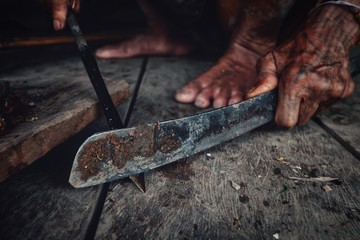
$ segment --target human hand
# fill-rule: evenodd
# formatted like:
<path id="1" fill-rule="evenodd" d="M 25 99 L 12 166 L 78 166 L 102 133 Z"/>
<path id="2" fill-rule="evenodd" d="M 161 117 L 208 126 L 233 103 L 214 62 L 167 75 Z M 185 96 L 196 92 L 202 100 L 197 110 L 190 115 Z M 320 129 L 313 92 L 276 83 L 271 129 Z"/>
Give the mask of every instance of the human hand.
<path id="1" fill-rule="evenodd" d="M 54 28 L 57 32 L 58 31 L 64 28 L 67 16 L 68 9 L 69 7 L 75 11 L 76 12 L 80 11 L 80 0 L 46 0 L 46 1 L 50 6 L 52 10 L 53 22 Z"/>
<path id="2" fill-rule="evenodd" d="M 248 99 L 272 90 L 278 86 L 279 90 L 278 104 L 275 118 L 275 122 L 282 127 L 291 128 L 297 125 L 303 125 L 317 112 L 325 109 L 338 100 L 348 97 L 354 90 L 355 85 L 350 75 L 348 49 L 357 42 L 360 36 L 360 28 L 357 22 L 355 21 L 351 12 L 341 7 L 329 5 L 311 15 L 303 28 L 292 38 L 287 42 L 268 54 L 258 62 L 259 71 L 258 76 L 259 84 L 247 94 Z"/>

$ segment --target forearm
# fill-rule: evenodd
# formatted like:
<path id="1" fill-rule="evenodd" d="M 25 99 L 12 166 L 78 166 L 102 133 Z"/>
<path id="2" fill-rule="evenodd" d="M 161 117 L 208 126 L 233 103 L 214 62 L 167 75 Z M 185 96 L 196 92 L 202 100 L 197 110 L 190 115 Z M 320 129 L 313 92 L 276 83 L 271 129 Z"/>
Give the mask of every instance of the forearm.
<path id="1" fill-rule="evenodd" d="M 244 42 L 249 42 L 250 45 L 253 44 L 257 47 L 265 42 L 264 48 L 274 47 L 277 41 L 278 34 L 282 26 L 284 20 L 296 0 L 257 0 L 251 1 L 241 10 L 240 16 L 239 23 L 237 27 L 237 31 L 242 33 L 241 35 Z M 271 47 L 266 45 L 272 43 Z"/>
<path id="2" fill-rule="evenodd" d="M 331 42 L 335 41 L 342 44 L 346 49 L 348 49 L 356 44 L 360 42 L 360 0 L 351 0 L 349 1 L 319 1 L 318 6 L 311 12 L 307 21 L 307 25 L 312 25 L 313 31 L 320 34 L 327 34 L 327 40 Z"/>

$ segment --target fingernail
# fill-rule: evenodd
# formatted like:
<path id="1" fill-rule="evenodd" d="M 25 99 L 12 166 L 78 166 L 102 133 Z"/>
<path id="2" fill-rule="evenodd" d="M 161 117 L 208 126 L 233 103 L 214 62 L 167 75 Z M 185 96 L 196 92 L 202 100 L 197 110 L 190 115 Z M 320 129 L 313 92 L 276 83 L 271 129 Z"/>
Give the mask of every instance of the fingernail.
<path id="1" fill-rule="evenodd" d="M 190 93 L 190 91 L 183 89 L 181 89 L 177 91 L 177 94 L 185 95 L 189 95 Z"/>
<path id="2" fill-rule="evenodd" d="M 72 5 L 72 9 L 74 9 L 76 4 L 76 1 L 73 1 Z"/>
<path id="3" fill-rule="evenodd" d="M 60 30 L 61 28 L 61 24 L 59 20 L 55 19 L 53 22 L 54 28 L 56 31 Z"/>

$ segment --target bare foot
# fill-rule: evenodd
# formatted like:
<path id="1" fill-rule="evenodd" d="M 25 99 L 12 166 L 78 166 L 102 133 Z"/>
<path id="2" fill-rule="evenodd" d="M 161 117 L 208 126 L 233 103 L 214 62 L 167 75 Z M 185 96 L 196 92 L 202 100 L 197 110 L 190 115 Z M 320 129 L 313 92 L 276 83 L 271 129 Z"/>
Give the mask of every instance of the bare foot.
<path id="1" fill-rule="evenodd" d="M 280 28 L 281 28 L 284 17 L 295 1 L 263 0 L 256 0 L 242 6 L 236 18 L 239 21 L 233 29 L 228 51 L 217 62 L 211 69 L 202 74 L 194 80 L 187 84 L 180 90 L 176 93 L 175 98 L 178 102 L 187 103 L 194 103 L 195 106 L 202 108 L 212 107 L 217 108 L 243 101 L 248 92 L 256 86 L 258 82 L 256 70 L 257 61 L 275 46 Z"/>
<path id="2" fill-rule="evenodd" d="M 108 45 L 103 47 L 99 49 L 95 53 L 97 57 L 106 59 L 111 58 L 125 58 L 148 55 L 153 55 L 160 56 L 169 55 L 180 56 L 188 54 L 192 51 L 192 45 L 183 41 L 175 40 L 162 33 L 158 34 L 152 32 L 148 33 L 137 35 L 129 39 L 114 45 Z"/>
<path id="3" fill-rule="evenodd" d="M 243 100 L 246 93 L 249 89 L 256 85 L 256 61 L 260 58 L 261 54 L 234 43 L 224 56 L 220 58 L 214 66 L 209 70 L 205 72 L 195 79 L 187 84 L 180 90 L 176 93 L 175 98 L 178 102 L 187 103 L 194 103 L 195 106 L 202 108 L 210 107 L 212 103 L 214 108 L 218 108 L 239 102 Z"/>

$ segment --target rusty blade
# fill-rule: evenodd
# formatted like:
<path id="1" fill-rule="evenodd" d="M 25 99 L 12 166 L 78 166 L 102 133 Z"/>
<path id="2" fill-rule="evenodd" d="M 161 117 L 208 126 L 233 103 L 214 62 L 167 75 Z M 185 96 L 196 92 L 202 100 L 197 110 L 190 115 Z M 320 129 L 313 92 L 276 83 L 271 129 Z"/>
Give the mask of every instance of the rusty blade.
<path id="1" fill-rule="evenodd" d="M 111 131 L 93 135 L 85 141 L 78 151 L 73 165 L 69 181 L 74 187 L 86 187 L 111 181 L 150 170 L 186 157 L 232 139 L 252 130 L 272 120 L 275 113 L 277 95 L 274 91 L 243 102 L 222 108 L 191 116 L 179 119 L 149 124 L 140 125 L 136 127 Z"/>

